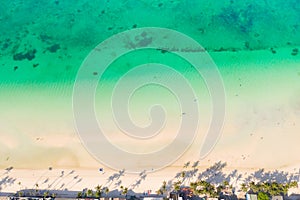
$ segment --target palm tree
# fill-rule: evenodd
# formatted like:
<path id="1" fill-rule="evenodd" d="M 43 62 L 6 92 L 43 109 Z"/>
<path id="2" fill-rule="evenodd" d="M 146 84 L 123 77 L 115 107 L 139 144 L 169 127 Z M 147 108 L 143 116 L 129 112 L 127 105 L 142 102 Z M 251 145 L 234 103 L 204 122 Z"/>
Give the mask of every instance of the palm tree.
<path id="1" fill-rule="evenodd" d="M 165 181 L 163 181 L 163 183 L 159 190 L 158 189 L 157 194 L 163 195 L 164 194 L 167 192 L 167 182 Z"/>
<path id="2" fill-rule="evenodd" d="M 123 186 L 120 186 L 121 192 L 124 196 L 125 195 L 128 193 L 128 188 Z"/>
<path id="3" fill-rule="evenodd" d="M 19 191 L 18 192 L 18 196 L 21 197 L 23 196 L 23 192 Z"/>
<path id="4" fill-rule="evenodd" d="M 179 191 L 182 183 L 181 181 L 176 181 L 178 182 L 173 183 L 173 186 L 175 191 Z"/>
<path id="5" fill-rule="evenodd" d="M 87 191 L 87 197 L 92 197 L 93 195 L 93 190 L 89 189 Z"/>
<path id="6" fill-rule="evenodd" d="M 104 190 L 105 194 L 108 194 L 109 192 L 109 188 L 107 187 L 106 186 Z"/>
<path id="7" fill-rule="evenodd" d="M 247 185 L 244 183 L 242 183 L 241 186 L 241 190 L 246 193 L 247 191 L 248 193 L 248 189 L 249 190 Z"/>
<path id="8" fill-rule="evenodd" d="M 49 191 L 45 191 L 43 195 L 44 199 L 50 195 Z"/>
<path id="9" fill-rule="evenodd" d="M 191 187 L 192 191 L 194 191 L 195 194 L 198 195 L 197 188 L 197 184 L 195 182 L 191 182 L 190 185 L 190 189 Z"/>
<path id="10" fill-rule="evenodd" d="M 255 182 L 250 182 L 249 186 L 251 190 L 255 193 L 257 193 L 259 190 L 259 186 L 254 183 Z"/>
<path id="11" fill-rule="evenodd" d="M 83 193 L 81 191 L 77 193 L 77 198 L 82 198 L 83 197 Z"/>
<path id="12" fill-rule="evenodd" d="M 242 184 L 242 188 L 241 188 L 244 192 L 248 190 L 250 188 L 251 191 L 255 193 L 259 193 L 263 193 L 269 196 L 280 195 L 285 195 L 287 194 L 289 189 L 293 187 L 297 187 L 298 186 L 297 182 L 289 183 L 284 183 L 286 184 L 274 182 L 270 183 L 270 182 L 257 183 L 256 185 L 254 182 L 251 182 L 250 181 L 249 186 L 245 184 Z M 261 194 L 262 198 L 264 198 L 265 197 Z"/>
<path id="13" fill-rule="evenodd" d="M 216 189 L 214 185 L 208 182 L 205 183 L 205 188 L 206 194 L 210 197 L 216 197 L 217 195 Z"/>
<path id="14" fill-rule="evenodd" d="M 265 183 L 259 184 L 257 184 L 261 187 L 260 188 L 259 190 L 263 191 L 265 193 L 270 193 L 270 192 L 272 189 L 272 185 L 270 183 L 266 182 Z"/>
<path id="15" fill-rule="evenodd" d="M 100 198 L 102 194 L 102 186 L 101 185 L 97 185 L 95 188 L 96 192 L 95 190 L 95 196 L 96 198 Z"/>
<path id="16" fill-rule="evenodd" d="M 217 193 L 216 189 L 214 185 L 208 182 L 203 180 L 201 180 L 194 182 L 190 183 L 190 185 L 194 192 L 198 195 L 206 195 L 210 197 L 216 197 L 217 195 Z"/>
<path id="17" fill-rule="evenodd" d="M 35 191 L 37 194 L 39 192 L 38 187 L 39 189 L 39 184 L 37 182 L 35 185 L 36 188 Z"/>
<path id="18" fill-rule="evenodd" d="M 52 198 L 55 198 L 56 196 L 55 192 L 54 194 L 53 192 L 51 195 Z"/>
<path id="19" fill-rule="evenodd" d="M 19 180 L 18 184 L 20 188 L 19 190 L 21 190 L 22 186 L 21 182 Z"/>
<path id="20" fill-rule="evenodd" d="M 257 196 L 257 199 L 260 200 L 269 200 L 269 196 L 266 194 L 262 192 L 259 192 Z"/>
<path id="21" fill-rule="evenodd" d="M 223 186 L 226 186 L 224 187 L 229 186 L 230 186 L 228 181 L 226 180 L 224 181 L 223 182 Z"/>

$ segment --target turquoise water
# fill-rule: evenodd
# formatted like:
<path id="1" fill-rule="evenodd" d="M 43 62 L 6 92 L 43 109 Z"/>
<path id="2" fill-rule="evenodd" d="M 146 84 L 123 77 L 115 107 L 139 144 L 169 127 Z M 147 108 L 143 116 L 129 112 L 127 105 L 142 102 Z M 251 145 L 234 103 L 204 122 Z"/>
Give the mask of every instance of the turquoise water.
<path id="1" fill-rule="evenodd" d="M 15 0 L 1 4 L 0 9 L 0 26 L 1 34 L 0 38 L 1 56 L 1 82 L 20 82 L 25 81 L 34 82 L 57 81 L 73 80 L 82 61 L 91 49 L 104 40 L 117 33 L 135 28 L 146 27 L 162 27 L 177 30 L 193 38 L 209 51 L 239 51 L 244 50 L 249 51 L 261 49 L 275 49 L 281 47 L 289 47 L 292 55 L 294 47 L 300 43 L 300 7 L 297 0 L 256 1 L 250 0 L 243 1 L 225 0 L 210 2 L 199 0 L 184 1 L 174 0 L 167 1 L 159 0 L 148 1 L 144 0 L 132 0 L 80 1 L 76 2 L 70 1 L 20 1 Z"/>

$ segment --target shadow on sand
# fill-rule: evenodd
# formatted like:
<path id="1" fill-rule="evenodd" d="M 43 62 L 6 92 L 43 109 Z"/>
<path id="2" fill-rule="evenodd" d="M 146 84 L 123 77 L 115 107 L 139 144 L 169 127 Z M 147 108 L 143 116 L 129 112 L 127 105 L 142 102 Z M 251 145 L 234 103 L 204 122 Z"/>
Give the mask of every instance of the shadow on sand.
<path id="1" fill-rule="evenodd" d="M 220 161 L 214 164 L 210 167 L 205 170 L 200 172 L 199 167 L 199 161 L 197 161 L 192 164 L 188 162 L 183 166 L 182 170 L 175 174 L 174 178 L 165 182 L 167 183 L 163 186 L 165 191 L 171 191 L 179 181 L 182 185 L 189 186 L 190 183 L 197 180 L 204 180 L 215 185 L 220 185 L 226 181 L 231 184 L 235 188 L 239 188 L 239 183 L 248 183 L 253 181 L 256 182 L 268 182 L 289 183 L 293 181 L 299 182 L 300 174 L 300 169 L 294 169 L 298 172 L 292 173 L 277 170 L 273 171 L 265 171 L 264 169 L 260 169 L 252 173 L 248 174 L 243 174 L 236 170 L 231 171 L 226 173 L 223 171 L 227 164 L 226 162 L 222 162 Z"/>
<path id="2" fill-rule="evenodd" d="M 14 178 L 9 175 L 13 169 L 13 167 L 9 167 L 7 168 L 6 168 L 4 172 L 1 174 L 0 179 L 0 191 L 1 191 L 7 187 L 12 185 L 16 182 L 16 178 Z"/>

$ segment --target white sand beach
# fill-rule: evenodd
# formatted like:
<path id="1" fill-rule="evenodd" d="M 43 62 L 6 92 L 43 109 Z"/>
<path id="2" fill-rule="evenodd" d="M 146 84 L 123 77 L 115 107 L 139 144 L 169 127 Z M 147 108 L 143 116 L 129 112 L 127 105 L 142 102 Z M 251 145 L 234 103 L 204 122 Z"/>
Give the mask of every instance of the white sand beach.
<path id="1" fill-rule="evenodd" d="M 164 180 L 172 181 L 179 171 L 193 169 L 191 165 L 199 159 L 199 151 L 203 137 L 202 133 L 196 139 L 187 152 L 174 163 L 163 169 L 153 172 L 147 172 L 145 177 L 141 178 L 138 174 L 130 174 L 126 173 L 109 181 L 109 177 L 118 174 L 118 170 L 113 170 L 95 160 L 87 151 L 81 143 L 75 128 L 72 110 L 72 83 L 67 83 L 61 88 L 52 84 L 38 85 L 2 85 L 0 89 L 1 95 L 0 106 L 1 110 L 0 117 L 0 156 L 1 177 L 0 181 L 1 191 L 13 192 L 22 189 L 35 187 L 38 183 L 38 188 L 78 190 L 85 188 L 93 188 L 97 185 L 108 186 L 112 190 L 122 185 L 141 192 L 149 190 L 156 192 Z M 223 79 L 226 92 L 226 114 L 222 134 L 215 147 L 210 154 L 199 162 L 197 174 L 193 178 L 202 173 L 209 167 L 220 161 L 227 164 L 221 171 L 226 175 L 220 177 L 226 177 L 236 169 L 237 173 L 229 180 L 236 185 L 261 168 L 270 173 L 264 176 L 260 174 L 262 179 L 277 178 L 282 181 L 295 180 L 299 181 L 300 167 L 299 147 L 300 113 L 300 57 L 291 56 L 291 48 L 277 49 L 277 53 L 273 54 L 268 50 L 232 52 L 218 52 L 210 53 L 219 69 Z M 192 162 L 189 167 L 183 170 L 183 165 L 188 161 Z M 214 182 L 220 175 L 218 171 L 214 177 L 209 177 Z M 209 120 L 204 120 L 202 125 L 208 126 Z M 14 167 L 10 171 L 4 170 L 9 167 Z M 259 175 L 255 173 L 256 179 L 259 180 Z M 99 172 L 99 168 L 104 168 L 103 172 Z"/>

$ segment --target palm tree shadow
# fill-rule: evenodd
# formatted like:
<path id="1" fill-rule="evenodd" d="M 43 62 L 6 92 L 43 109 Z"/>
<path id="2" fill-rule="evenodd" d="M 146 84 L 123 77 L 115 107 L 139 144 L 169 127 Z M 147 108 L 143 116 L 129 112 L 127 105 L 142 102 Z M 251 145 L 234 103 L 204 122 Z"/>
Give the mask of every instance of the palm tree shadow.
<path id="1" fill-rule="evenodd" d="M 80 175 L 75 175 L 72 180 L 65 184 L 67 185 L 64 186 L 68 187 L 70 184 L 75 183 L 73 182 L 77 180 L 78 182 L 79 178 L 78 180 L 79 176 Z"/>
<path id="2" fill-rule="evenodd" d="M 52 189 L 52 187 L 58 180 L 64 176 L 65 171 L 64 170 L 60 172 L 62 173 L 55 179 L 54 180 L 51 184 L 48 185 L 49 190 L 51 187 Z"/>
<path id="3" fill-rule="evenodd" d="M 48 172 L 51 171 L 52 171 L 53 168 L 52 167 L 48 167 L 48 169 L 43 173 L 42 174 L 36 181 L 34 185 L 39 184 L 40 180 L 44 177 L 45 177 Z M 44 184 L 45 181 L 44 180 L 42 184 Z"/>
<path id="4" fill-rule="evenodd" d="M 116 186 L 116 182 L 118 182 L 121 177 L 124 176 L 125 170 L 125 169 L 121 170 L 119 172 L 115 173 L 108 177 L 107 182 L 106 181 L 105 186 L 109 188 L 112 184 L 115 184 Z"/>
<path id="5" fill-rule="evenodd" d="M 189 162 L 185 163 L 182 170 L 176 173 L 173 179 L 169 180 L 166 187 L 168 189 L 172 188 L 174 184 L 180 182 L 181 185 L 188 185 L 192 181 L 198 180 L 202 180 L 206 179 L 209 182 L 213 183 L 218 184 L 222 183 L 225 179 L 229 179 L 237 173 L 229 175 L 231 176 L 226 177 L 226 176 L 227 175 L 222 172 L 223 168 L 227 165 L 226 162 L 222 162 L 220 161 L 216 163 L 212 166 L 208 168 L 204 171 L 200 173 L 198 167 L 200 162 L 201 161 L 197 161 L 192 164 Z"/>
<path id="6" fill-rule="evenodd" d="M 61 179 L 52 187 L 56 188 L 60 185 L 59 189 L 60 189 L 67 184 L 64 182 L 61 181 L 63 181 L 71 175 L 75 173 L 75 170 L 71 170 L 69 173 L 64 176 L 64 173 L 62 173 L 61 177 L 60 175 Z M 72 180 L 73 182 L 73 179 Z M 61 183 L 61 186 L 60 184 Z"/>
<path id="7" fill-rule="evenodd" d="M 118 180 L 114 185 L 114 188 L 119 188 L 121 186 L 122 182 L 122 180 Z"/>
<path id="8" fill-rule="evenodd" d="M 74 184 L 69 187 L 69 189 L 73 188 L 73 187 L 82 181 L 82 178 L 81 178 L 77 180 Z"/>
<path id="9" fill-rule="evenodd" d="M 224 181 L 228 182 L 232 186 L 234 190 L 237 188 L 239 183 L 244 183 L 247 185 L 251 182 L 268 182 L 289 183 L 293 181 L 300 182 L 300 169 L 294 169 L 295 173 L 288 172 L 275 170 L 273 171 L 265 171 L 264 169 L 260 169 L 251 173 L 247 175 L 247 173 L 242 174 L 238 170 L 234 170 L 226 173 L 222 172 L 227 165 L 226 161 L 225 163 L 220 161 L 212 165 L 212 166 L 201 172 L 200 173 L 198 168 L 199 160 L 192 165 L 191 166 L 189 162 L 183 166 L 183 169 L 175 174 L 174 178 L 170 180 L 165 182 L 161 188 L 165 190 L 170 192 L 176 188 L 178 188 L 178 184 L 181 186 L 190 186 L 186 183 L 191 183 L 191 181 L 196 181 L 203 180 L 217 186 L 224 184 Z"/>
<path id="10" fill-rule="evenodd" d="M 248 176 L 245 180 L 246 183 L 248 183 L 252 181 L 255 182 L 272 182 L 285 183 L 289 183 L 293 181 L 299 181 L 299 173 L 293 173 L 282 171 L 275 170 L 273 171 L 266 171 L 263 169 L 259 169 Z"/>
<path id="11" fill-rule="evenodd" d="M 10 173 L 13 169 L 12 165 L 11 167 L 6 168 L 4 172 L 4 173 L 1 174 L 0 178 Z"/>
<path id="12" fill-rule="evenodd" d="M 13 170 L 13 167 L 9 167 L 5 169 L 5 171 L 0 177 L 4 177 L 0 179 L 0 191 L 5 188 L 12 185 L 16 182 L 17 179 L 10 176 L 9 177 L 9 173 Z"/>
<path id="13" fill-rule="evenodd" d="M 220 161 L 216 163 L 215 164 L 208 168 L 203 172 L 198 174 L 198 179 L 203 180 L 201 179 L 206 179 L 208 182 L 216 184 L 220 184 L 224 181 L 226 176 L 222 171 L 226 166 L 227 164 L 226 162 L 222 162 Z"/>
<path id="14" fill-rule="evenodd" d="M 134 183 L 131 185 L 131 189 L 133 190 L 138 187 L 139 187 L 143 180 L 144 182 L 145 178 L 146 180 L 147 174 L 146 170 L 145 170 L 141 172 L 140 171 L 138 179 L 136 179 Z"/>

